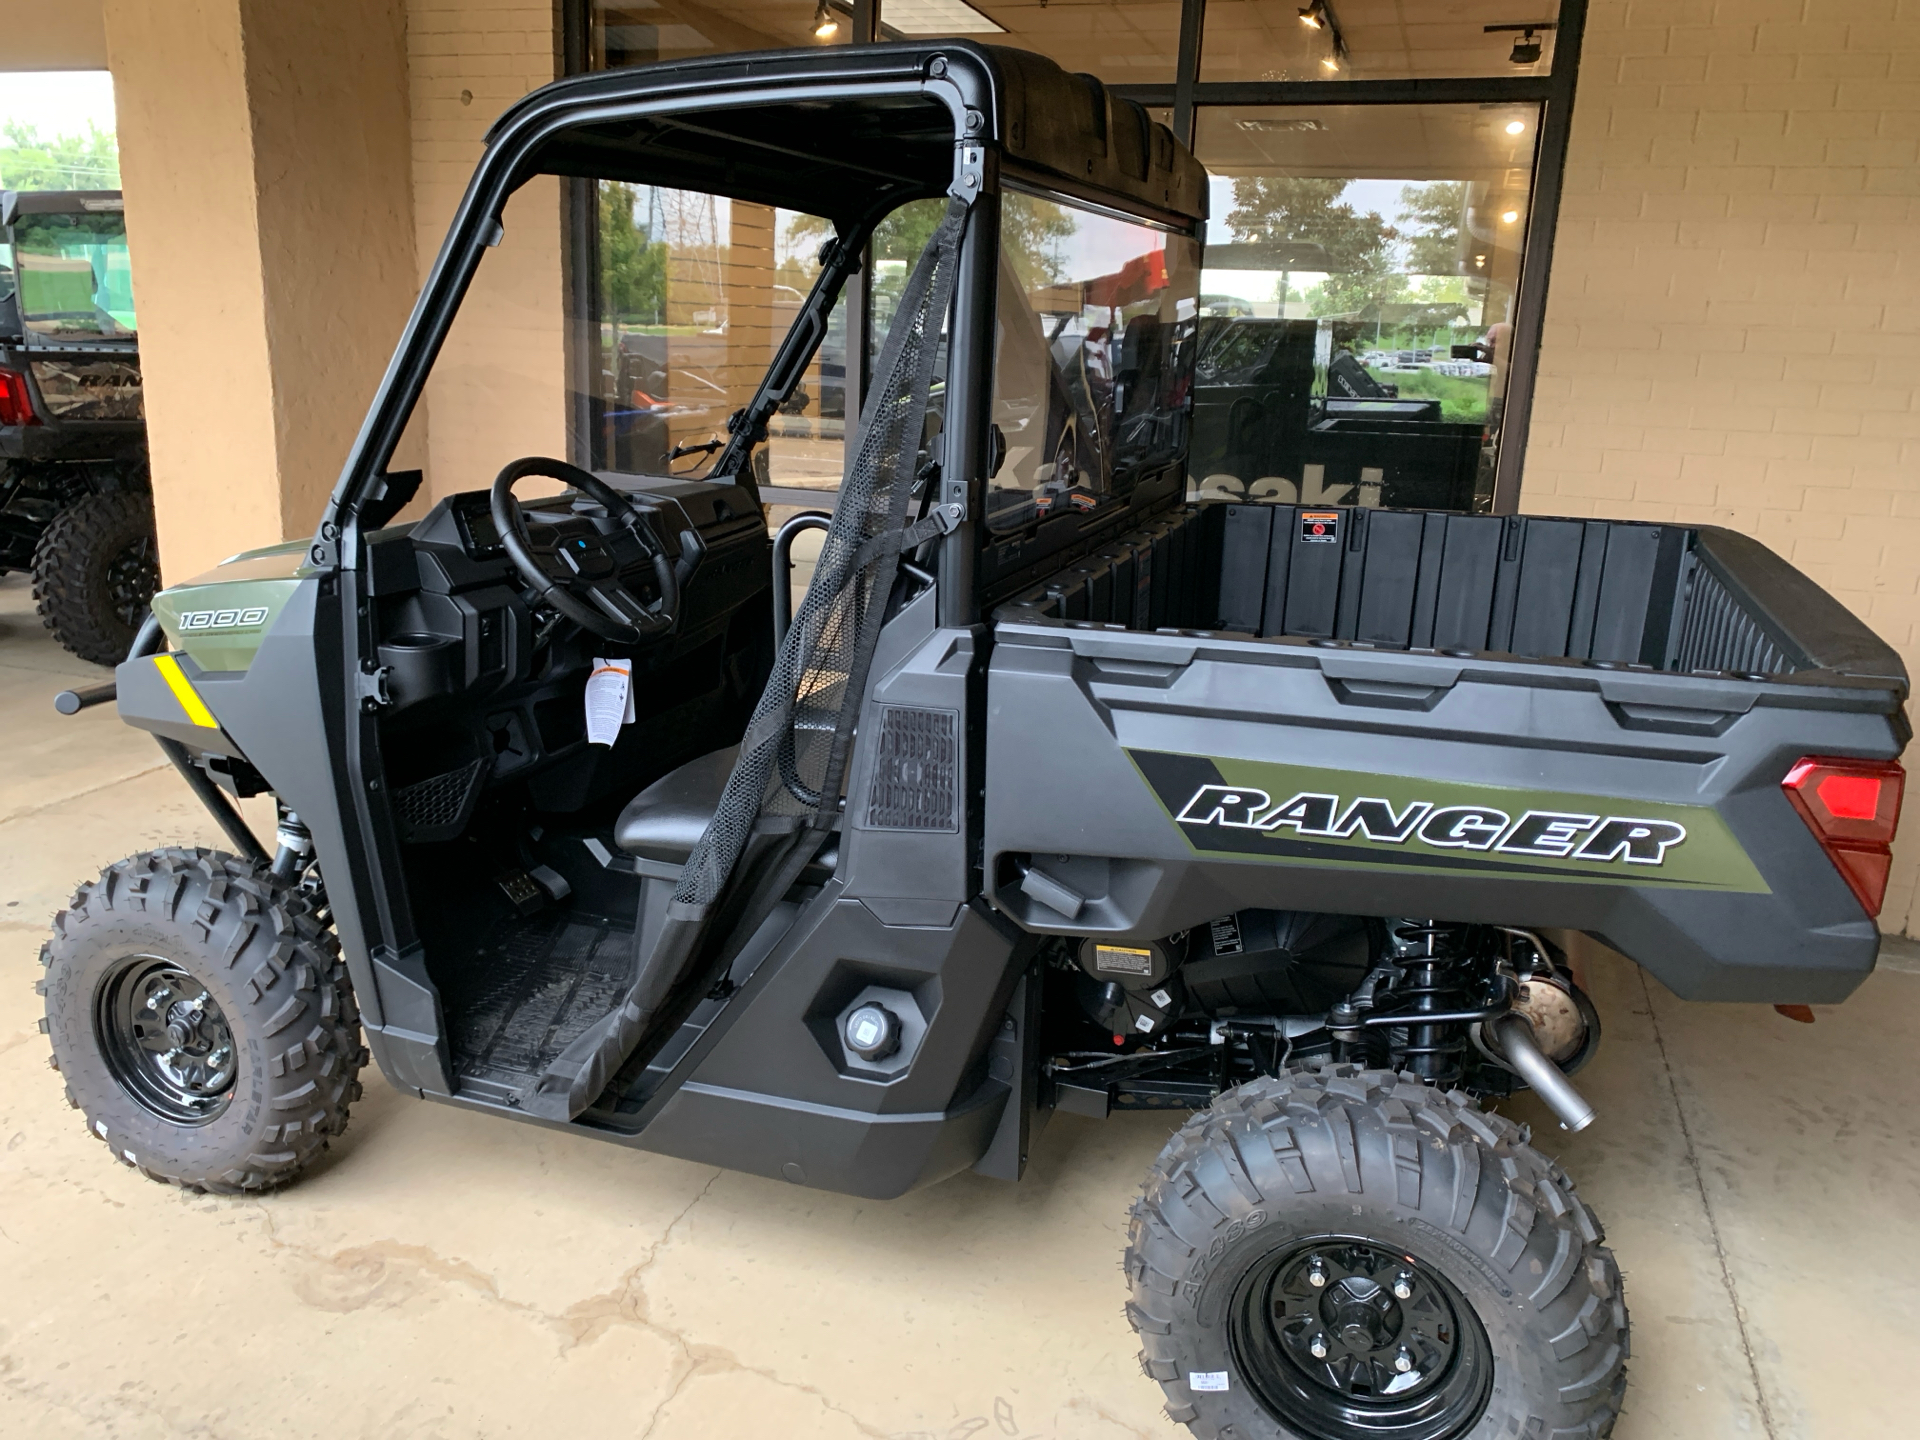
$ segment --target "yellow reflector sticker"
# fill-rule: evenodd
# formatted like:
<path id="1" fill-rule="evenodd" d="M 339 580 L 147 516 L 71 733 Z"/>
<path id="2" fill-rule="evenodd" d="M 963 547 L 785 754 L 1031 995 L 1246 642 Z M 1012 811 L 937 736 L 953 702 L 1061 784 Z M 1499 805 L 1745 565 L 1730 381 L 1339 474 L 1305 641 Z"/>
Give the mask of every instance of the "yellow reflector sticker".
<path id="1" fill-rule="evenodd" d="M 199 696 L 171 653 L 154 656 L 156 667 L 190 720 L 197 726 L 208 728 L 219 728 L 217 721 Z"/>

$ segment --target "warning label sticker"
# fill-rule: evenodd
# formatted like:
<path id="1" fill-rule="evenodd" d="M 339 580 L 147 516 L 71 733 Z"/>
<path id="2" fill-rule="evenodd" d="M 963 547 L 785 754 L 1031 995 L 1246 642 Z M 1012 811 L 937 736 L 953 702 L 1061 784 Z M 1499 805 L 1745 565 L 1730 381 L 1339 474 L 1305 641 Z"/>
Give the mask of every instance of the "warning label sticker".
<path id="1" fill-rule="evenodd" d="M 1152 951 L 1144 949 L 1098 945 L 1095 954 L 1095 969 L 1101 972 L 1136 975 L 1146 975 L 1152 971 Z"/>
<path id="2" fill-rule="evenodd" d="M 1340 511 L 1311 511 L 1303 510 L 1299 513 L 1300 537 L 1302 543 L 1337 543 Z"/>

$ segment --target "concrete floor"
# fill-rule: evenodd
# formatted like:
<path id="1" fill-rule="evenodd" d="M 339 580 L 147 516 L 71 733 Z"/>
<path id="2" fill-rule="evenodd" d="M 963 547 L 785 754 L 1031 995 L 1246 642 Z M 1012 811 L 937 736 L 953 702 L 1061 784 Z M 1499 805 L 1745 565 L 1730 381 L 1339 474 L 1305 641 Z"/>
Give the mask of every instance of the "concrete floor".
<path id="1" fill-rule="evenodd" d="M 1054 1120 L 1017 1188 L 967 1175 L 894 1203 L 870 1203 L 709 1169 L 404 1099 L 370 1071 L 349 1132 L 304 1184 L 256 1201 L 189 1196 L 118 1167 L 62 1101 L 31 989 L 46 921 L 76 883 L 132 849 L 218 837 L 147 739 L 103 709 L 57 718 L 50 697 L 74 679 L 101 678 L 42 635 L 19 576 L 0 583 L 0 1435 L 461 1440 L 471 1437 L 1063 1437 L 1178 1437 L 1134 1361 L 1119 1269 L 1126 1205 L 1171 1126 L 1152 1116 Z M 1636 1331 L 1623 1438 L 1909 1436 L 1919 1431 L 1902 1361 L 1920 1319 L 1920 1155 L 1910 1108 L 1920 1101 L 1920 966 L 1895 956 L 1850 1004 L 1800 1026 L 1763 1007 L 1685 1005 L 1625 963 L 1600 957 L 1591 972 L 1609 1040 L 1581 1081 L 1602 1115 L 1585 1136 L 1564 1138 L 1529 1101 L 1514 1106 L 1560 1154 L 1607 1225 L 1625 1272 Z"/>

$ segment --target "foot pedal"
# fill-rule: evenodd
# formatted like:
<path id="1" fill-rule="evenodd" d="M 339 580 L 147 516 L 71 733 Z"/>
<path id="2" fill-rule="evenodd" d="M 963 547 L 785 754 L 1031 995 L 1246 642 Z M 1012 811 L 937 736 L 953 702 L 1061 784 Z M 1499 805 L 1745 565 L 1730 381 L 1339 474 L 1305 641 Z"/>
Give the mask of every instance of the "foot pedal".
<path id="1" fill-rule="evenodd" d="M 572 888 L 563 877 L 547 866 L 536 866 L 532 870 L 514 869 L 503 872 L 495 878 L 501 891 L 522 917 L 532 915 L 569 896 Z"/>

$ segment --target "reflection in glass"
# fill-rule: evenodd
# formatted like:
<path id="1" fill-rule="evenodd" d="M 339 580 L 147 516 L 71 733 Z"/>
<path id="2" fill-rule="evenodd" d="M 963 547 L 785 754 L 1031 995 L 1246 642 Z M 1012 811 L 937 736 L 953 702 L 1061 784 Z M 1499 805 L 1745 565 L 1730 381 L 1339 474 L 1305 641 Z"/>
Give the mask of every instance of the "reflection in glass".
<path id="1" fill-rule="evenodd" d="M 988 484 L 989 529 L 1006 532 L 1062 514 L 1096 512 L 1127 495 L 1137 483 L 1177 463 L 1186 442 L 1185 398 L 1191 366 L 1199 273 L 1196 241 L 1143 224 L 1093 213 L 1011 189 L 1003 194 L 994 398 L 995 450 L 1004 452 Z"/>
<path id="2" fill-rule="evenodd" d="M 884 39 L 908 39 L 961 34 L 989 44 L 1009 46 L 1047 56 L 1069 71 L 1090 73 L 1110 84 L 1171 83 L 1175 78 L 1181 7 L 1179 0 L 965 0 L 884 0 L 879 17 Z"/>
<path id="3" fill-rule="evenodd" d="M 1536 30 L 1530 43 L 1539 45 L 1539 57 L 1531 63 L 1514 64 L 1519 33 L 1486 32 L 1484 28 L 1558 10 L 1554 5 L 1523 7 L 1518 14 L 1507 0 L 1325 0 L 1303 7 L 1299 0 L 1208 0 L 1199 77 L 1202 81 L 1280 81 L 1545 75 L 1551 69 L 1553 30 Z"/>
<path id="4" fill-rule="evenodd" d="M 1190 479 L 1204 493 L 1302 501 L 1484 510 L 1491 501 L 1531 181 L 1537 106 L 1503 104 L 1372 107 L 1211 107 L 1199 111 L 1197 152 L 1212 174 L 1212 208 L 1201 293 Z"/>
<path id="5" fill-rule="evenodd" d="M 22 214 L 16 218 L 14 262 L 21 317 L 27 328 L 42 338 L 58 340 L 133 339 L 137 330 L 132 293 L 124 217 L 118 210 L 89 213 Z"/>
<path id="6" fill-rule="evenodd" d="M 603 181 L 598 185 L 600 281 L 598 463 L 611 470 L 635 474 L 699 473 L 727 434 L 727 416 L 747 404 L 819 274 L 818 256 L 832 226 L 820 217 L 695 191 Z M 831 488 L 840 482 L 846 418 L 845 322 L 836 306 L 829 333 L 795 391 L 769 428 L 762 481 L 803 488 Z"/>
<path id="7" fill-rule="evenodd" d="M 851 42 L 850 6 L 821 6 L 810 0 L 593 0 L 589 64 L 592 69 L 616 68 L 710 54 Z"/>

